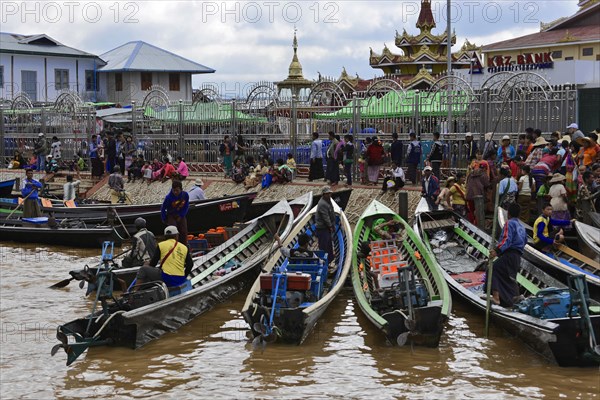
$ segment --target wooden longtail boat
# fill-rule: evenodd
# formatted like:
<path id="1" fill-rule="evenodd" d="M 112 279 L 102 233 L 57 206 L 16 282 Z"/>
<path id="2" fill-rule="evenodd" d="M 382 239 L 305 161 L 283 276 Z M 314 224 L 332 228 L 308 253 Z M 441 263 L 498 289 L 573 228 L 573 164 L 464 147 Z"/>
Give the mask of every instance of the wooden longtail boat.
<path id="1" fill-rule="evenodd" d="M 255 218 L 263 214 L 267 210 L 271 208 L 277 201 L 268 201 L 266 202 L 253 202 L 248 209 L 246 213 L 245 219 L 250 220 Z M 337 191 L 332 194 L 332 198 L 338 205 L 342 210 L 345 210 L 350 198 L 353 189 L 343 189 Z M 313 194 L 313 204 L 317 204 L 322 196 L 319 192 L 319 194 Z M 293 200 L 288 200 L 291 207 Z M 312 192 L 307 192 L 312 194 Z"/>
<path id="2" fill-rule="evenodd" d="M 586 224 L 579 221 L 576 221 L 574 225 L 578 234 L 580 249 L 582 253 L 595 261 L 600 263 L 600 229 Z"/>
<path id="3" fill-rule="evenodd" d="M 335 230 L 332 238 L 335 256 L 335 260 L 327 260 L 324 252 L 316 251 L 314 258 L 288 258 L 282 249 L 290 250 L 297 246 L 299 236 L 303 233 L 315 238 L 315 218 L 317 206 L 313 208 L 302 220 L 298 221 L 288 238 L 282 242 L 282 248 L 278 249 L 268 260 L 263 270 L 267 271 L 257 279 L 249 292 L 242 310 L 243 317 L 250 326 L 254 344 L 277 340 L 287 343 L 301 344 L 314 328 L 318 320 L 343 287 L 349 272 L 351 264 L 351 229 L 345 214 L 337 204 L 332 201 L 336 216 Z M 328 264 L 335 266 L 328 278 Z"/>
<path id="4" fill-rule="evenodd" d="M 452 305 L 450 291 L 435 259 L 414 231 L 402 218 L 380 202 L 374 200 L 361 215 L 354 232 L 352 268 L 351 272 L 353 288 L 358 305 L 367 318 L 382 332 L 390 343 L 402 345 L 408 343 L 433 347 L 438 346 L 444 324 L 450 314 Z M 394 241 L 383 241 L 385 249 L 377 249 L 375 245 L 381 239 L 372 229 L 378 224 L 392 219 L 399 221 L 401 225 L 402 237 Z M 392 268 L 383 264 L 380 269 L 374 268 L 376 261 L 383 263 L 394 254 L 399 254 L 399 263 L 402 267 L 383 276 L 383 271 Z M 378 290 L 374 281 L 384 282 L 388 274 L 394 283 Z M 370 256 L 366 258 L 361 249 L 362 243 L 372 243 Z M 411 292 L 411 305 L 406 302 L 406 292 Z M 374 270 L 380 273 L 374 277 L 370 272 Z"/>
<path id="5" fill-rule="evenodd" d="M 600 262 L 592 259 L 582 254 L 563 244 L 558 244 L 548 251 L 540 251 L 533 247 L 533 241 L 532 240 L 526 245 L 523 257 L 549 274 L 564 283 L 566 283 L 569 276 L 581 274 L 585 275 L 591 297 L 596 300 L 600 300 Z M 506 217 L 506 212 L 500 208 L 498 210 L 498 223 L 503 228 Z M 526 228 L 530 233 L 530 230 Z"/>
<path id="6" fill-rule="evenodd" d="M 222 245 L 205 255 L 194 260 L 194 267 L 185 285 L 177 288 L 167 288 L 163 282 L 154 282 L 135 292 L 125 294 L 116 301 L 113 301 L 111 270 L 101 270 L 98 275 L 96 305 L 100 300 L 104 306 L 102 311 L 93 311 L 89 316 L 72 321 L 58 327 L 57 336 L 60 342 L 51 350 L 53 355 L 62 347 L 68 355 L 67 366 L 89 347 L 107 345 L 137 348 L 169 331 L 173 331 L 227 299 L 235 293 L 247 287 L 258 275 L 262 264 L 274 245 L 273 237 L 276 234 L 285 239 L 291 230 L 293 221 L 293 215 L 287 201 L 282 201 Z M 70 343 L 68 336 L 72 336 L 76 340 Z"/>
<path id="7" fill-rule="evenodd" d="M 600 350 L 595 339 L 600 336 L 600 304 L 588 297 L 585 281 L 581 276 L 571 278 L 569 288 L 528 261 L 522 259 L 516 281 L 521 295 L 526 297 L 510 309 L 495 305 L 491 306 L 491 321 L 519 338 L 534 350 L 549 360 L 556 362 L 561 366 L 597 366 L 600 362 Z M 428 249 L 436 256 L 445 278 L 453 292 L 483 315 L 486 311 L 486 299 L 483 291 L 485 274 L 480 267 L 487 262 L 491 240 L 490 236 L 452 211 L 433 211 L 416 214 L 416 227 Z"/>
<path id="8" fill-rule="evenodd" d="M 51 214 L 59 221 L 67 220 L 76 221 L 81 221 L 89 225 L 100 224 L 106 224 L 109 214 L 109 208 L 114 207 L 116 214 L 112 217 L 115 225 L 120 224 L 119 218 L 126 225 L 134 225 L 135 219 L 142 216 L 146 221 L 146 227 L 156 235 L 161 235 L 165 227 L 162 221 L 160 209 L 162 204 L 155 203 L 144 205 L 118 205 L 84 206 L 71 208 L 65 207 L 42 207 L 42 211 L 46 216 Z M 249 206 L 256 196 L 256 192 L 247 194 L 230 196 L 193 202 L 191 202 L 187 216 L 188 228 L 190 232 L 207 230 L 216 226 L 231 226 L 235 223 L 243 220 Z M 16 207 L 15 203 L 2 203 L 0 206 L 7 209 Z"/>
<path id="9" fill-rule="evenodd" d="M 120 246 L 123 240 L 128 237 L 123 226 L 89 225 L 82 222 L 75 224 L 59 224 L 55 227 L 50 227 L 47 223 L 48 218 L 42 217 L 40 218 L 8 219 L 0 219 L 0 242 L 9 242 L 36 243 L 52 245 L 60 245 L 74 247 L 100 247 L 104 241 L 113 241 L 115 245 Z"/>

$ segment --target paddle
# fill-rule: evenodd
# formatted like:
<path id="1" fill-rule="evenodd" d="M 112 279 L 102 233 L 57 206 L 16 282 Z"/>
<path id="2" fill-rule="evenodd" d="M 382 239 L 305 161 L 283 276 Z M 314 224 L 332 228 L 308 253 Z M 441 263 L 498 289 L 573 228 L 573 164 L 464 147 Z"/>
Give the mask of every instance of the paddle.
<path id="1" fill-rule="evenodd" d="M 488 256 L 488 263 L 486 291 L 486 311 L 484 335 L 487 339 L 489 330 L 489 320 L 491 309 L 491 289 L 493 266 L 493 262 L 492 257 Z M 490 251 L 495 248 L 496 236 L 496 232 L 498 221 L 498 215 L 499 189 L 497 188 L 495 195 L 494 211 L 493 220 L 491 243 Z M 508 225 L 508 220 L 504 222 Z"/>
<path id="2" fill-rule="evenodd" d="M 76 279 L 80 280 L 84 278 L 79 274 L 79 271 L 72 271 L 69 273 L 73 276 L 70 278 L 65 279 L 49 287 L 49 288 L 56 289 L 66 287 L 71 281 Z M 130 252 L 131 248 L 127 250 L 120 253 L 113 257 L 115 258 L 119 257 L 129 252 Z M 95 267 L 97 268 L 103 264 L 104 263 L 100 263 Z"/>
<path id="3" fill-rule="evenodd" d="M 18 204 L 12 212 L 8 215 L 6 219 L 8 220 L 25 202 L 34 191 L 31 191 L 23 200 L 22 202 Z"/>

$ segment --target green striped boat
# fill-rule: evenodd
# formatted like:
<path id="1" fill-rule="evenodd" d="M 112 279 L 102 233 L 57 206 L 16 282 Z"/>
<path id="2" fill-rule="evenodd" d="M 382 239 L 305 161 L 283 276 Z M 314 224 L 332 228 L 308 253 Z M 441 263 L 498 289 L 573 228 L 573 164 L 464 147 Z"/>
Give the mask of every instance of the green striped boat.
<path id="1" fill-rule="evenodd" d="M 356 226 L 353 239 L 353 253 L 351 274 L 353 287 L 357 302 L 361 310 L 374 325 L 384 333 L 389 342 L 400 345 L 407 343 L 432 347 L 438 346 L 443 327 L 451 311 L 451 295 L 447 284 L 435 259 L 431 255 L 412 228 L 398 215 L 375 199 L 363 213 Z M 380 240 L 373 228 L 382 221 L 387 221 L 393 219 L 399 221 L 403 233 L 395 244 L 398 252 L 406 263 L 406 267 L 399 269 L 399 279 L 390 286 L 378 289 L 376 281 L 381 282 L 373 272 L 370 264 L 373 257 L 366 257 L 361 250 L 361 245 Z M 406 291 L 410 291 L 412 300 L 410 304 L 406 301 Z"/>

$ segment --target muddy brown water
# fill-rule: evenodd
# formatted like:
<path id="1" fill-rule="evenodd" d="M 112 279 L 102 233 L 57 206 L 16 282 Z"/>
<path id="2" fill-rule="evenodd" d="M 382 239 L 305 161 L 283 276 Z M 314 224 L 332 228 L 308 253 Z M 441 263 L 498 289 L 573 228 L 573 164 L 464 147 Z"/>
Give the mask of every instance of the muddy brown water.
<path id="1" fill-rule="evenodd" d="M 75 281 L 62 290 L 51 290 L 48 286 L 67 277 L 69 270 L 98 262 L 98 252 L 55 247 L 40 247 L 0 244 L 0 315 L 2 330 L 0 345 L 0 399 L 139 398 L 267 398 L 448 399 L 532 399 L 539 398 L 592 399 L 600 397 L 600 371 L 595 369 L 560 368 L 545 361 L 516 339 L 492 326 L 490 339 L 483 339 L 483 318 L 457 300 L 439 347 L 430 349 L 407 346 L 400 348 L 386 345 L 381 335 L 358 310 L 350 288 L 345 289 L 325 313 L 303 346 L 268 345 L 264 351 L 253 350 L 245 337 L 246 326 L 240 314 L 245 294 L 239 294 L 176 332 L 167 334 L 137 350 L 118 348 L 98 348 L 90 350 L 70 367 L 65 367 L 66 355 L 62 350 L 53 358 L 49 351 L 56 342 L 55 331 L 57 325 L 85 315 L 91 304 Z"/>

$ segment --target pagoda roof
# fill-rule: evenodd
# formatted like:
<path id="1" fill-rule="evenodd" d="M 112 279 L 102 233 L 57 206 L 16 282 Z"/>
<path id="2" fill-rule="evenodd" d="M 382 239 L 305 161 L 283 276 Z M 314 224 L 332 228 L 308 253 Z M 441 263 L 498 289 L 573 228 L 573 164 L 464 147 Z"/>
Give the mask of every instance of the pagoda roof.
<path id="1" fill-rule="evenodd" d="M 417 22 L 416 27 L 422 30 L 430 30 L 436 26 L 435 20 L 431 8 L 431 4 L 430 0 L 421 0 L 421 7 Z"/>
<path id="2" fill-rule="evenodd" d="M 411 47 L 415 45 L 428 44 L 438 44 L 443 45 L 447 40 L 447 36 L 446 32 L 439 35 L 435 35 L 428 31 L 423 31 L 418 35 L 409 35 L 404 29 L 401 36 L 396 30 L 395 45 L 400 48 L 405 47 Z M 456 35 L 454 31 L 451 39 L 453 44 L 457 43 L 456 42 Z"/>
<path id="3" fill-rule="evenodd" d="M 418 52 L 412 55 L 400 55 L 392 53 L 386 45 L 381 54 L 377 54 L 371 48 L 370 53 L 370 57 L 369 61 L 371 66 L 380 66 L 401 64 L 424 63 L 442 64 L 447 62 L 446 54 L 436 54 L 431 51 L 428 46 L 424 45 Z M 457 62 L 462 55 L 462 51 L 458 53 L 452 53 L 452 62 Z"/>

